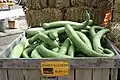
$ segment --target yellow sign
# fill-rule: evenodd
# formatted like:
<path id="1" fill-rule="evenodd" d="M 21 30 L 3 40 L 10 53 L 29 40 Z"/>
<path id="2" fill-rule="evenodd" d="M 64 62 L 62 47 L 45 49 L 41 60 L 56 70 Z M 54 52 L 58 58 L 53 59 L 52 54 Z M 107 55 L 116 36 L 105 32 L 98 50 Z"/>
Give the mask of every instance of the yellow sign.
<path id="1" fill-rule="evenodd" d="M 68 71 L 69 66 L 68 61 L 41 61 L 41 75 L 44 76 L 68 76 L 68 75 L 69 69 Z"/>

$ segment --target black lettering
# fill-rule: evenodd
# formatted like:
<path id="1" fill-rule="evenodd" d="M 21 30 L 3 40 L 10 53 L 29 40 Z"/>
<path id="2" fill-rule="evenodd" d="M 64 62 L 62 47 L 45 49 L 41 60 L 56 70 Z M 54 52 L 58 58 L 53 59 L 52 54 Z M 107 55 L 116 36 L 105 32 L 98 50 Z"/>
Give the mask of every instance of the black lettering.
<path id="1" fill-rule="evenodd" d="M 52 64 L 43 64 L 42 67 L 52 67 Z"/>
<path id="2" fill-rule="evenodd" d="M 66 64 L 53 64 L 54 67 L 68 67 L 68 65 Z"/>
<path id="3" fill-rule="evenodd" d="M 41 67 L 68 67 L 68 64 L 42 64 Z"/>

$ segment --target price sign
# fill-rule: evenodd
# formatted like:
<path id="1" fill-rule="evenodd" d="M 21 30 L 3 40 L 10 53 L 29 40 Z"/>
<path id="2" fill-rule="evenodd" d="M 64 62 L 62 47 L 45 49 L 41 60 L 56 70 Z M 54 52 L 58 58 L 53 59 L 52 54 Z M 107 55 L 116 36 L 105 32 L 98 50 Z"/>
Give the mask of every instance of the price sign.
<path id="1" fill-rule="evenodd" d="M 40 63 L 41 67 L 41 75 L 44 76 L 68 76 L 69 70 L 69 66 L 68 61 L 41 61 L 41 65 Z"/>

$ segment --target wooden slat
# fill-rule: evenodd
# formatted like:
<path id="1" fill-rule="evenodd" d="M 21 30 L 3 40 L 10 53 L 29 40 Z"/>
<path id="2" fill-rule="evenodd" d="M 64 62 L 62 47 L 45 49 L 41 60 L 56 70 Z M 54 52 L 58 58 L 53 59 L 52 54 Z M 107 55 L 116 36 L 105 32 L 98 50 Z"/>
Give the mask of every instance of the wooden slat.
<path id="1" fill-rule="evenodd" d="M 74 70 L 70 70 L 69 75 L 68 77 L 59 77 L 58 80 L 74 80 Z"/>
<path id="2" fill-rule="evenodd" d="M 78 69 L 80 70 L 76 70 L 75 76 L 75 80 L 92 80 L 92 69 Z"/>
<path id="3" fill-rule="evenodd" d="M 80 57 L 82 58 L 67 59 L 53 59 L 49 58 L 49 59 L 43 59 L 46 60 L 46 61 L 49 60 L 47 61 L 53 60 L 51 61 L 56 61 L 63 60 L 61 61 L 66 60 L 68 60 L 70 64 L 70 68 L 74 69 L 89 68 L 107 68 L 105 69 L 110 68 L 116 68 L 114 67 L 120 68 L 120 58 L 111 57 L 109 58 L 101 57 L 103 58 L 97 57 L 98 58 L 92 57 L 93 58 L 88 57 L 86 58 Z M 24 68 L 31 69 L 39 69 L 40 63 L 39 63 L 42 59 L 17 59 L 19 60 L 15 59 L 0 59 L 0 62 L 4 63 L 3 64 L 3 66 L 0 66 L 0 68 L 14 68 L 12 67 L 22 69 Z M 21 64 L 18 64 L 19 63 Z M 13 64 L 15 65 L 12 65 Z"/>
<path id="4" fill-rule="evenodd" d="M 93 80 L 109 80 L 109 77 L 110 69 L 93 69 Z"/>
<path id="5" fill-rule="evenodd" d="M 23 70 L 12 69 L 8 69 L 8 80 L 24 80 Z"/>
<path id="6" fill-rule="evenodd" d="M 41 80 L 58 80 L 56 76 L 56 78 L 51 78 L 53 77 L 49 78 L 45 77 L 41 77 Z"/>
<path id="7" fill-rule="evenodd" d="M 25 70 L 25 80 L 41 80 L 40 77 L 40 70 L 34 70 L 28 69 L 30 70 Z"/>
<path id="8" fill-rule="evenodd" d="M 24 60 L 9 60 L 11 59 L 3 61 L 4 63 L 1 65 L 5 67 L 3 68 L 8 68 L 8 66 L 12 66 L 11 69 L 21 69 L 19 68 L 24 69 L 24 66 L 28 67 L 27 66 L 27 64 L 26 66 Z M 1 61 L 1 63 L 2 63 L 2 62 Z"/>
<path id="9" fill-rule="evenodd" d="M 115 63 L 113 59 L 112 61 L 112 58 L 106 59 L 108 58 L 101 58 L 101 59 L 98 57 L 94 58 L 94 57 L 89 58 L 91 57 L 88 58 L 90 59 L 86 58 L 80 57 L 82 58 L 76 59 L 72 60 L 74 59 L 70 60 L 70 64 L 71 64 L 73 69 L 77 69 L 86 68 L 111 68 L 109 67 L 114 68 Z M 117 65 L 116 64 L 116 66 L 117 66 Z"/>
<path id="10" fill-rule="evenodd" d="M 111 80 L 117 80 L 118 74 L 118 69 L 116 68 L 112 69 L 111 70 Z"/>
<path id="11" fill-rule="evenodd" d="M 7 76 L 7 72 L 6 69 L 0 69 L 0 80 L 8 80 Z"/>

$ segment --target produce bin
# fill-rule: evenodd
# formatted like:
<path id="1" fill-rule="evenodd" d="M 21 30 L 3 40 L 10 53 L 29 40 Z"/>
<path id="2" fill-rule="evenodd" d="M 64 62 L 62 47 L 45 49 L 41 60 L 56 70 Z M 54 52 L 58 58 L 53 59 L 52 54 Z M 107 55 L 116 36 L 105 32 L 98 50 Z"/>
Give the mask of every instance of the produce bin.
<path id="1" fill-rule="evenodd" d="M 1 59 L 0 60 L 0 76 L 2 80 L 119 80 L 119 76 L 118 68 L 120 68 L 120 57 L 119 52 L 109 39 L 106 39 L 105 44 L 110 49 L 115 53 L 116 53 L 116 56 L 112 57 L 85 57 L 65 58 L 48 58 L 36 59 L 32 58 L 32 59 L 21 58 L 17 59 L 13 59 L 7 58 L 14 47 L 21 39 L 24 34 L 24 33 L 21 35 L 14 41 L 9 45 L 7 49 L 6 49 L 1 53 L 0 54 Z M 111 10 L 114 2 L 114 0 L 66 0 L 27 0 L 27 4 L 26 7 L 28 8 L 26 12 L 26 16 L 29 27 L 40 26 L 41 23 L 55 21 L 63 20 L 67 20 L 80 22 L 84 21 L 85 18 L 84 13 L 85 15 L 85 10 L 88 10 L 95 25 L 96 24 L 100 24 L 102 23 L 105 16 L 105 12 Z M 57 72 L 53 73 L 54 70 L 58 70 Z M 50 65 L 55 65 L 51 67 Z M 57 65 L 57 69 L 56 67 Z M 47 71 L 46 69 L 47 67 Z"/>
<path id="2" fill-rule="evenodd" d="M 8 46 L 0 55 L 1 59 L 0 60 L 0 76 L 1 80 L 118 80 L 118 68 L 120 68 L 120 59 L 118 51 L 117 51 L 112 43 L 107 39 L 106 40 L 106 45 L 117 54 L 115 57 L 79 57 L 67 59 L 63 58 L 59 59 L 45 59 L 47 58 L 41 59 L 10 59 L 6 57 L 9 56 L 9 55 L 14 46 L 18 43 L 24 34 L 24 33 L 21 35 Z M 58 76 L 48 77 L 43 76 L 42 78 L 41 72 L 43 69 L 44 68 L 40 65 L 45 63 L 45 61 L 47 61 L 46 63 L 51 63 L 55 61 L 60 61 L 64 62 L 61 64 L 65 64 L 66 61 L 67 67 L 62 67 L 63 69 L 63 71 L 67 69 L 68 69 L 68 76 L 62 74 L 58 74 L 62 76 L 56 77 Z"/>

